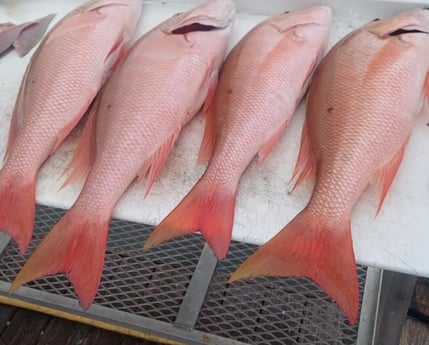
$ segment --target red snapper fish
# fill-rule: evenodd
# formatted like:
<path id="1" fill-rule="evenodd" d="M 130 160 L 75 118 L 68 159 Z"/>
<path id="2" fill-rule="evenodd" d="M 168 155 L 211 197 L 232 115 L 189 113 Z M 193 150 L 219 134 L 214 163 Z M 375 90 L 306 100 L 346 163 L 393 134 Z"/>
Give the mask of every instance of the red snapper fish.
<path id="1" fill-rule="evenodd" d="M 174 210 L 159 224 L 148 238 L 144 248 L 148 249 L 172 238 L 199 230 L 219 259 L 226 257 L 230 242 L 233 224 L 236 193 L 239 180 L 244 171 L 258 152 L 261 163 L 267 157 L 285 130 L 307 88 L 308 83 L 317 64 L 323 54 L 325 45 L 329 35 L 332 13 L 328 6 L 319 6 L 274 16 L 264 21 L 251 30 L 233 49 L 228 56 L 223 67 L 213 106 L 209 109 L 203 143 L 200 152 L 200 161 L 211 159 L 205 173 Z"/>
<path id="2" fill-rule="evenodd" d="M 136 177 L 142 178 L 147 177 L 146 194 L 159 173 L 183 127 L 199 110 L 204 103 L 209 106 L 217 81 L 218 71 L 225 57 L 228 39 L 235 14 L 235 4 L 228 0 L 211 0 L 187 12 L 172 17 L 139 39 L 112 75 L 95 103 L 71 163 L 72 169 L 68 182 L 87 176 L 83 189 L 72 207 L 50 232 L 31 256 L 13 283 L 12 290 L 29 281 L 48 275 L 65 272 L 73 285 L 81 305 L 86 309 L 92 302 L 98 289 L 102 273 L 110 218 L 115 205 Z"/>
<path id="3" fill-rule="evenodd" d="M 347 35 L 330 50 L 317 69 L 308 93 L 306 118 L 303 129 L 300 150 L 294 173 L 297 186 L 308 177 L 316 177 L 316 183 L 309 203 L 289 224 L 245 261 L 231 277 L 231 281 L 252 276 L 306 276 L 316 282 L 339 306 L 352 324 L 357 322 L 359 305 L 358 284 L 351 234 L 350 221 L 352 209 L 373 178 L 380 181 L 381 189 L 377 212 L 378 213 L 400 165 L 413 125 L 413 119 L 429 96 L 429 11 L 418 9 L 381 20 L 371 22 Z"/>
<path id="4" fill-rule="evenodd" d="M 34 54 L 26 70 L 13 111 L 4 164 L 0 172 L 0 229 L 12 237 L 17 244 L 21 252 L 25 252 L 32 237 L 35 212 L 35 183 L 38 170 L 45 160 L 54 153 L 84 114 L 106 79 L 129 45 L 138 22 L 142 6 L 139 0 L 102 0 L 90 2 L 74 10 L 61 20 L 48 34 Z"/>

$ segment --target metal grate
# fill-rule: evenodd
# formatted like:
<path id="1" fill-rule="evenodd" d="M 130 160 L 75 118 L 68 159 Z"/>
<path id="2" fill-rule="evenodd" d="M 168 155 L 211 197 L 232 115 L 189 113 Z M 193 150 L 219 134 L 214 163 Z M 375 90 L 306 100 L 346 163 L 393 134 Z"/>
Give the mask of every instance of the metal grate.
<path id="1" fill-rule="evenodd" d="M 108 246 L 103 274 L 99 289 L 94 303 L 100 305 L 165 322 L 174 322 L 204 244 L 200 236 L 196 234 L 182 238 L 177 242 L 172 243 L 146 253 L 142 252 L 142 244 L 153 228 L 145 225 L 118 220 L 112 220 L 110 224 Z M 8 245 L 0 258 L 0 279 L 7 282 L 12 282 L 27 258 L 42 240 L 46 234 L 64 214 L 64 210 L 56 209 L 38 205 L 36 213 L 36 222 L 33 240 L 26 255 L 22 256 L 14 245 Z M 28 287 L 72 298 L 76 298 L 71 285 L 64 275 L 57 275 L 26 284 Z"/>
<path id="2" fill-rule="evenodd" d="M 227 259 L 218 262 L 194 328 L 197 331 L 220 337 L 251 344 L 293 345 L 298 344 L 324 344 L 335 345 L 356 344 L 357 328 L 348 325 L 335 303 L 326 296 L 317 286 L 307 279 L 257 278 L 241 281 L 228 285 L 227 281 L 230 275 L 242 261 L 256 250 L 256 246 L 233 241 Z M 108 250 L 101 284 L 94 303 L 107 308 L 172 324 L 175 322 L 205 243 L 197 233 L 171 241 L 145 254 L 140 248 L 153 227 L 120 220 L 112 220 L 109 232 Z M 60 218 L 64 214 L 63 210 L 42 206 L 37 206 L 34 237 L 28 252 L 32 252 L 45 235 Z M 14 244 L 9 244 L 0 256 L 0 281 L 12 282 L 28 255 L 22 256 L 17 250 Z M 73 290 L 65 276 L 53 276 L 26 284 L 32 289 L 66 297 L 75 298 Z M 366 268 L 358 267 L 360 295 L 362 297 L 366 274 Z"/>
<path id="3" fill-rule="evenodd" d="M 281 278 L 261 277 L 238 281 L 231 285 L 227 284 L 228 278 L 240 263 L 257 249 L 257 246 L 234 242 L 227 258 L 218 264 L 197 322 L 196 329 L 228 338 L 232 338 L 242 342 L 254 344 L 292 345 L 299 344 L 333 344 L 337 345 L 356 344 L 357 328 L 349 325 L 335 303 L 316 285 L 306 278 Z M 366 274 L 366 268 L 358 267 L 360 293 L 362 297 Z"/>

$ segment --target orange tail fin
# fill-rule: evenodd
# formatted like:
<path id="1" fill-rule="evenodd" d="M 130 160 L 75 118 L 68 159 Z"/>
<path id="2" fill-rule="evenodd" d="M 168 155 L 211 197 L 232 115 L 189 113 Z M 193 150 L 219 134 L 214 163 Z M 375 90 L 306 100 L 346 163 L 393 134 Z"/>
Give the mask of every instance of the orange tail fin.
<path id="1" fill-rule="evenodd" d="M 248 277 L 259 276 L 304 276 L 310 278 L 322 288 L 329 296 L 333 298 L 346 315 L 350 323 L 355 324 L 357 321 L 359 304 L 358 285 L 355 261 L 352 243 L 349 219 L 340 223 L 334 224 L 312 214 L 305 208 L 301 213 L 290 222 L 284 229 L 247 259 L 234 273 L 229 282 Z"/>
<path id="2" fill-rule="evenodd" d="M 25 252 L 31 240 L 33 230 L 35 214 L 35 180 L 28 180 L 15 176 L 0 178 L 0 229 L 13 238 L 17 245 L 21 253 Z"/>
<path id="3" fill-rule="evenodd" d="M 101 277 L 104 261 L 107 239 L 109 219 L 101 220 L 94 217 L 94 219 L 87 219 L 78 215 L 72 209 L 61 219 L 44 239 L 28 260 L 16 278 L 11 287 L 10 292 L 12 292 L 22 285 L 30 281 L 46 276 L 64 272 L 74 287 L 75 291 L 78 296 L 81 306 L 86 309 L 91 305 L 97 292 Z"/>
<path id="4" fill-rule="evenodd" d="M 225 191 L 222 186 L 208 185 L 204 180 L 200 180 L 194 187 L 176 207 L 154 230 L 148 238 L 144 246 L 144 251 L 152 248 L 166 241 L 176 237 L 194 232 L 199 230 L 212 249 L 216 257 L 220 259 L 225 257 L 228 251 L 230 243 L 233 223 L 235 203 L 236 191 Z"/>

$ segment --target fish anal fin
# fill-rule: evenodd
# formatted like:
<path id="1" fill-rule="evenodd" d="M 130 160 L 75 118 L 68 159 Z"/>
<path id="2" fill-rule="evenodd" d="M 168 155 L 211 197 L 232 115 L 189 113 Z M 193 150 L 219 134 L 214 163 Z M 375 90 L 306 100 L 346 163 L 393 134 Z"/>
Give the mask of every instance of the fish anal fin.
<path id="1" fill-rule="evenodd" d="M 184 198 L 153 231 L 145 242 L 144 251 L 157 246 L 164 242 L 177 237 L 195 232 L 199 230 L 211 248 L 218 259 L 224 258 L 228 251 L 231 239 L 235 205 L 236 191 L 229 191 L 215 185 L 206 183 L 201 179 Z"/>
<path id="2" fill-rule="evenodd" d="M 96 153 L 96 128 L 98 107 L 100 98 L 98 96 L 90 108 L 83 130 L 78 140 L 78 143 L 71 160 L 61 175 L 61 177 L 70 172 L 70 174 L 62 185 L 60 189 L 79 181 L 84 181 L 88 175 L 91 167 L 95 159 Z"/>
<path id="3" fill-rule="evenodd" d="M 330 220 L 319 219 L 305 209 L 273 238 L 261 247 L 243 263 L 239 267 L 230 278 L 230 282 L 246 278 L 259 276 L 306 277 L 311 279 L 321 287 L 337 304 L 343 311 L 351 324 L 355 324 L 358 318 L 359 300 L 358 282 L 350 228 L 350 220 L 334 223 Z"/>
<path id="4" fill-rule="evenodd" d="M 27 179 L 20 176 L 1 176 L 0 181 L 0 230 L 8 234 L 16 243 L 21 253 L 25 252 L 31 240 L 33 231 L 35 214 L 35 178 Z"/>
<path id="5" fill-rule="evenodd" d="M 294 168 L 290 182 L 296 179 L 292 188 L 291 192 L 293 192 L 301 183 L 310 178 L 314 178 L 316 174 L 316 161 L 312 152 L 308 125 L 307 120 L 305 120 L 302 131 L 300 147 L 298 156 L 297 161 Z"/>
<path id="6" fill-rule="evenodd" d="M 96 217 L 89 219 L 83 218 L 69 211 L 55 226 L 43 240 L 28 260 L 17 276 L 9 291 L 12 292 L 22 285 L 28 282 L 42 277 L 59 273 L 65 273 L 71 282 L 79 299 L 81 306 L 86 309 L 91 305 L 97 292 L 102 273 L 107 240 L 108 227 L 109 219 L 101 220 Z"/>
<path id="7" fill-rule="evenodd" d="M 267 141 L 263 144 L 258 153 L 259 159 L 259 164 L 262 164 L 268 156 L 272 151 L 275 146 L 279 141 L 284 133 L 288 125 L 290 120 L 290 116 L 288 116 L 286 120 L 278 127 Z"/>
<path id="8" fill-rule="evenodd" d="M 158 176 L 163 165 L 167 159 L 180 133 L 181 128 L 177 128 L 168 138 L 149 159 L 145 161 L 138 175 L 140 179 L 147 177 L 146 184 L 144 195 L 146 197 L 150 191 L 151 187 Z"/>
<path id="9" fill-rule="evenodd" d="M 403 146 L 402 146 L 389 162 L 386 163 L 381 169 L 377 170 L 375 174 L 376 178 L 380 181 L 380 194 L 376 213 L 376 217 L 380 211 L 386 196 L 396 175 L 403 158 L 405 150 L 406 144 L 408 142 L 408 138 Z"/>

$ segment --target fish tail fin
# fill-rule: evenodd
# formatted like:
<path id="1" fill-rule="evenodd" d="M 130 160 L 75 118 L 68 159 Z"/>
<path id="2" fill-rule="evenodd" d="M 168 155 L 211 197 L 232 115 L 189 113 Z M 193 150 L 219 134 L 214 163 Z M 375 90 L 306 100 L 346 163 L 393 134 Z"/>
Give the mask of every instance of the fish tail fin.
<path id="1" fill-rule="evenodd" d="M 34 225 L 35 209 L 35 183 L 34 179 L 30 179 L 14 176 L 5 176 L 0 179 L 0 229 L 4 232 L 11 236 L 16 243 L 21 253 L 26 251 L 31 240 Z"/>
<path id="2" fill-rule="evenodd" d="M 209 185 L 201 179 L 194 187 L 167 217 L 155 228 L 146 241 L 144 247 L 144 251 L 152 248 L 166 241 L 176 237 L 194 232 L 199 230 L 212 249 L 215 255 L 219 259 L 224 258 L 228 251 L 230 243 L 233 223 L 236 194 L 236 191 L 228 191 L 220 186 Z"/>
<path id="3" fill-rule="evenodd" d="M 358 284 L 349 220 L 334 224 L 314 215 L 305 209 L 273 238 L 260 248 L 237 269 L 230 278 L 230 282 L 249 277 L 258 276 L 284 276 L 299 277 L 304 276 L 310 278 L 316 283 L 333 299 L 346 315 L 350 323 L 355 324 L 357 321 L 359 305 Z"/>
<path id="4" fill-rule="evenodd" d="M 109 219 L 90 219 L 82 217 L 71 210 L 62 218 L 42 241 L 21 270 L 10 288 L 11 293 L 23 284 L 42 277 L 59 273 L 65 273 L 72 284 L 79 299 L 81 306 L 86 309 L 91 305 L 95 297 L 101 278 L 104 261 L 107 239 Z"/>

